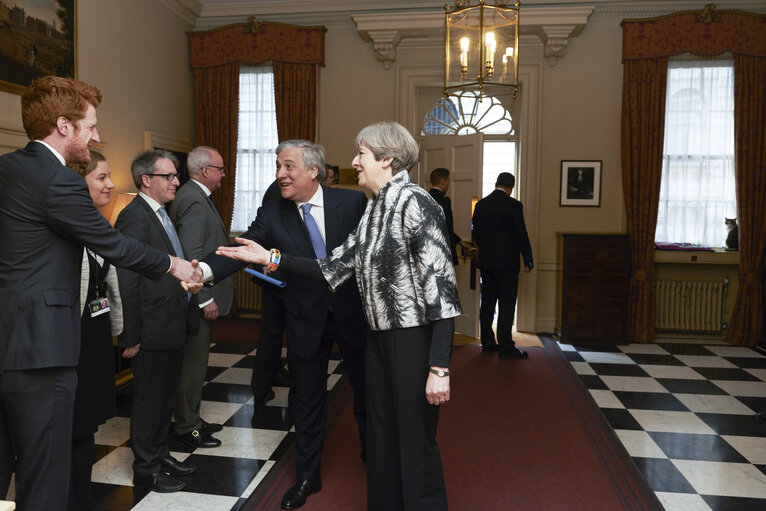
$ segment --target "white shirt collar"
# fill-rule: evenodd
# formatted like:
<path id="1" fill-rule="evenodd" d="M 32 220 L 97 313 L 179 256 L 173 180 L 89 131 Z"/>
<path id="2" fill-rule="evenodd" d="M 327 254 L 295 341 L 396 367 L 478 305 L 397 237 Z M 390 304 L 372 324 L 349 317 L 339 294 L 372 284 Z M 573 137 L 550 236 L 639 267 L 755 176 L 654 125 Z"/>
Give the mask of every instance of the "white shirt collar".
<path id="1" fill-rule="evenodd" d="M 148 203 L 152 210 L 153 211 L 159 215 L 158 212 L 159 209 L 163 208 L 163 205 L 162 205 L 152 198 L 143 192 L 139 192 L 138 196 L 140 196 Z"/>
<path id="2" fill-rule="evenodd" d="M 61 163 L 62 165 L 66 166 L 66 162 L 63 156 L 55 149 L 49 144 L 42 140 L 38 139 L 34 141 L 37 142 L 43 145 L 51 151 L 57 158 Z"/>
<path id="3" fill-rule="evenodd" d="M 190 180 L 192 181 L 202 189 L 202 191 L 207 195 L 205 196 L 210 196 L 212 193 L 206 185 L 205 185 L 199 181 L 193 178 Z"/>
<path id="4" fill-rule="evenodd" d="M 312 209 L 315 207 L 322 208 L 324 207 L 323 194 L 323 186 L 318 186 L 316 191 L 312 198 L 308 201 L 304 202 L 296 202 L 296 204 L 299 209 L 304 204 L 308 203 L 312 205 Z"/>

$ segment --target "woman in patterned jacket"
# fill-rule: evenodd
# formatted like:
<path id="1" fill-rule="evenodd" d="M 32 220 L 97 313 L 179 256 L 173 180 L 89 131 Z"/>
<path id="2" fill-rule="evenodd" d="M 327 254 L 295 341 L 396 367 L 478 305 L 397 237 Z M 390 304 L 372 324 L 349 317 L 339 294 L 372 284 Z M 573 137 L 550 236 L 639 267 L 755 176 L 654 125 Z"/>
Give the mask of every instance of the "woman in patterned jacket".
<path id="1" fill-rule="evenodd" d="M 396 122 L 382 122 L 364 128 L 356 138 L 357 154 L 353 161 L 360 185 L 372 193 L 365 212 L 355 232 L 326 258 L 318 261 L 292 257 L 275 249 L 269 251 L 249 240 L 236 239 L 243 246 L 219 248 L 218 253 L 240 260 L 282 268 L 310 278 L 324 279 L 333 290 L 354 275 L 358 284 L 369 328 L 366 356 L 366 376 L 368 435 L 367 458 L 367 501 L 369 510 L 447 510 L 447 502 L 441 462 L 436 436 L 439 407 L 450 399 L 449 365 L 455 317 L 462 313 L 452 263 L 443 211 L 427 192 L 411 181 L 408 171 L 418 160 L 418 145 L 406 129 Z"/>

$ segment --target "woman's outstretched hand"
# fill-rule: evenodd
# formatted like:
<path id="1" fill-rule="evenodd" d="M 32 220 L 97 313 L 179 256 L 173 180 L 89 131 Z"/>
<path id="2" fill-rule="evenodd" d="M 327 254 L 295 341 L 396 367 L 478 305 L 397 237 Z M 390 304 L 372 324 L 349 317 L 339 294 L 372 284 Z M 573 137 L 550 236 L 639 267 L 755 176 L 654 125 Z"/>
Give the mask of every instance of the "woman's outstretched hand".
<path id="1" fill-rule="evenodd" d="M 269 263 L 270 252 L 257 243 L 251 240 L 243 238 L 235 238 L 236 242 L 242 244 L 239 246 L 221 246 L 216 250 L 216 254 L 245 262 L 263 265 Z"/>

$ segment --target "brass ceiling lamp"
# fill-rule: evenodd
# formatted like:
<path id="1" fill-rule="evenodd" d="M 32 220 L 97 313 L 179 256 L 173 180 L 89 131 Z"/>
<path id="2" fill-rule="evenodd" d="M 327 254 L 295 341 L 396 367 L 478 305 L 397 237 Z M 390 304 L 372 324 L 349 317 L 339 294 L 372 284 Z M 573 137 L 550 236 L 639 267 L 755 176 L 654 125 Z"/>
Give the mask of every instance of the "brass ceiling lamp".
<path id="1" fill-rule="evenodd" d="M 518 34 L 520 1 L 511 4 L 509 0 L 496 0 L 496 5 L 486 5 L 485 0 L 478 0 L 478 5 L 471 5 L 470 0 L 456 0 L 454 9 L 450 10 L 449 6 L 445 4 L 445 71 L 444 96 L 458 96 L 465 92 L 474 91 L 480 99 L 484 97 L 511 95 L 515 100 L 518 89 Z"/>

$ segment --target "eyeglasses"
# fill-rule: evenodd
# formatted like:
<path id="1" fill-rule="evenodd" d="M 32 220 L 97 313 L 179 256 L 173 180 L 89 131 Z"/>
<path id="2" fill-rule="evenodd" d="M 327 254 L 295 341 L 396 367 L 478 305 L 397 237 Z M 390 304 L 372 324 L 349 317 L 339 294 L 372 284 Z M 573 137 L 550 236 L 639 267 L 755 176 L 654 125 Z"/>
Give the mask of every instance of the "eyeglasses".
<path id="1" fill-rule="evenodd" d="M 162 174 L 154 173 L 146 173 L 148 174 L 143 174 L 145 175 L 155 177 L 164 177 L 167 181 L 172 181 L 177 178 L 179 174 L 177 173 Z"/>
<path id="2" fill-rule="evenodd" d="M 224 172 L 225 174 L 225 167 L 223 166 L 208 165 L 204 165 L 204 167 L 211 167 L 216 169 L 223 174 Z"/>

